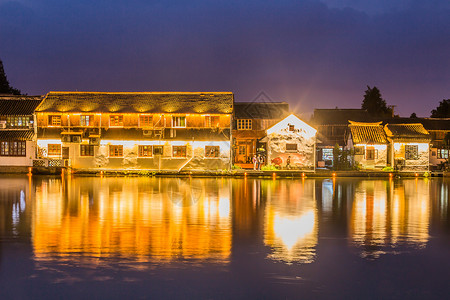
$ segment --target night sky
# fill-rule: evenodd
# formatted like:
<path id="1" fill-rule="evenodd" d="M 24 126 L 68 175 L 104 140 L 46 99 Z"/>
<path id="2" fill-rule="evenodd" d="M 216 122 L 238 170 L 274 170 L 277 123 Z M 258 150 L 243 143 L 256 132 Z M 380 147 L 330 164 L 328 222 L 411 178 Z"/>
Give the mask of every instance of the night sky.
<path id="1" fill-rule="evenodd" d="M 44 94 L 51 90 L 108 91 L 233 91 L 237 101 L 251 101 L 263 90 L 273 101 L 287 101 L 296 112 L 308 116 L 316 108 L 359 108 L 367 85 L 378 87 L 387 103 L 397 105 L 396 113 L 406 117 L 414 111 L 419 116 L 428 116 L 442 99 L 450 98 L 450 0 L 375 0 L 272 1 L 198 0 L 189 1 L 103 0 L 36 0 L 8 1 L 0 0 L 0 55 L 11 85 L 30 95 Z"/>

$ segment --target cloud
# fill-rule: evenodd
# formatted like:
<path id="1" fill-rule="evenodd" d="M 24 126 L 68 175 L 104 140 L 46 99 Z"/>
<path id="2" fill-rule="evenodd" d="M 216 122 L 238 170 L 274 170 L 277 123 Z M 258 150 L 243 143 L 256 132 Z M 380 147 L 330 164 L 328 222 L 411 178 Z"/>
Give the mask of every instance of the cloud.
<path id="1" fill-rule="evenodd" d="M 435 104 L 450 93 L 448 86 L 450 63 L 448 59 L 450 30 L 449 11 L 444 1 L 433 1 L 434 5 L 422 5 L 417 1 L 395 1 L 397 7 L 391 7 L 388 1 L 377 1 L 377 14 L 367 1 L 194 1 L 71 1 L 37 0 L 30 2 L 0 3 L 0 56 L 4 62 L 8 77 L 13 85 L 29 93 L 44 93 L 50 90 L 116 90 L 131 91 L 154 90 L 230 90 L 235 92 L 238 100 L 250 100 L 263 89 L 275 99 L 288 101 L 302 111 L 308 111 L 320 107 L 359 107 L 366 85 L 378 86 L 389 104 L 397 104 L 400 112 L 407 114 L 415 110 L 420 115 L 428 114 Z"/>

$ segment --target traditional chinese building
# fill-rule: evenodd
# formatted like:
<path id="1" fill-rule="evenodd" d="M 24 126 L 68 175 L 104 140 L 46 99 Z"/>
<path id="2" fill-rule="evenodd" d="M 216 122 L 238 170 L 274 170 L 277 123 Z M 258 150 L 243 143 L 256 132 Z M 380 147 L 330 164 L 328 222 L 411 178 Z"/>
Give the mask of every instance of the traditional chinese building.
<path id="1" fill-rule="evenodd" d="M 152 92 L 130 93 L 86 92 L 49 92 L 36 110 L 37 128 L 37 143 L 39 160 L 34 161 L 36 166 L 68 166 L 78 169 L 137 169 L 160 170 L 205 169 L 212 170 L 230 168 L 231 118 L 233 110 L 233 94 L 229 92 Z"/>
<path id="2" fill-rule="evenodd" d="M 33 116 L 35 108 L 41 103 L 41 96 L 24 96 L 2 95 L 0 98 L 0 166 L 21 167 L 27 167 L 31 166 L 35 155 L 34 136 L 35 138 L 34 123 L 34 118 Z"/>
<path id="3" fill-rule="evenodd" d="M 292 114 L 267 129 L 266 133 L 267 135 L 264 139 L 267 144 L 267 162 L 274 165 L 284 168 L 292 169 L 315 170 L 315 164 L 316 130 L 293 114 Z"/>
<path id="4" fill-rule="evenodd" d="M 411 123 L 409 124 L 386 124 L 385 127 L 386 134 L 391 146 L 390 160 L 393 164 L 393 168 L 403 171 L 429 171 L 429 146 L 431 138 L 429 133 L 421 123 Z"/>
<path id="5" fill-rule="evenodd" d="M 333 149 L 337 144 L 342 150 L 345 146 L 347 141 L 346 138 L 348 131 L 348 124 L 349 120 L 361 122 L 370 122 L 371 118 L 367 111 L 362 109 L 342 109 L 337 107 L 334 109 L 315 109 L 312 117 L 310 121 L 311 125 L 318 129 L 317 140 L 317 155 L 316 153 L 318 167 L 333 167 Z"/>
<path id="6" fill-rule="evenodd" d="M 289 104 L 284 102 L 234 102 L 234 124 L 232 132 L 233 140 L 233 161 L 234 165 L 244 168 L 253 168 L 252 159 L 256 154 L 266 157 L 266 144 L 260 140 L 266 136 L 266 129 L 282 119 L 289 114 Z"/>
<path id="7" fill-rule="evenodd" d="M 349 129 L 349 133 L 347 147 L 348 147 L 354 150 L 354 160 L 364 169 L 384 168 L 387 164 L 388 156 L 388 142 L 384 127 L 380 124 L 383 122 L 369 123 L 349 121 L 350 122 Z"/>

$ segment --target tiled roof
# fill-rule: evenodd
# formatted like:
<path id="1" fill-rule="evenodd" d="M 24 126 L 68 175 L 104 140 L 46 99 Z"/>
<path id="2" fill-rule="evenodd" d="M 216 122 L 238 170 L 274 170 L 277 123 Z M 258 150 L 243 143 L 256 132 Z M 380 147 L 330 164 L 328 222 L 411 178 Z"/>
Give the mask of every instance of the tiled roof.
<path id="1" fill-rule="evenodd" d="M 0 115 L 32 115 L 37 107 L 40 103 L 43 97 L 37 96 L 0 96 Z"/>
<path id="2" fill-rule="evenodd" d="M 316 125 L 347 125 L 349 120 L 358 121 L 372 121 L 372 119 L 366 110 L 360 109 L 341 109 L 338 108 L 334 109 L 315 109 L 313 115 L 311 119 L 311 124 Z"/>
<path id="3" fill-rule="evenodd" d="M 388 141 L 384 130 L 381 122 L 373 123 L 366 123 L 350 121 L 350 125 L 349 126 L 353 141 L 354 144 L 386 144 Z"/>
<path id="4" fill-rule="evenodd" d="M 233 94 L 230 92 L 140 92 L 133 93 L 123 92 L 49 92 L 36 110 L 40 112 L 82 112 L 105 113 L 196 113 L 223 114 L 231 114 L 233 110 Z"/>
<path id="5" fill-rule="evenodd" d="M 288 115 L 289 115 L 289 104 L 285 102 L 269 102 L 265 103 L 259 102 L 234 102 L 235 116 L 236 119 L 282 119 Z"/>
<path id="6" fill-rule="evenodd" d="M 391 138 L 402 139 L 412 139 L 429 140 L 430 136 L 429 132 L 425 129 L 423 125 L 419 123 L 412 123 L 410 124 L 386 124 L 385 129 L 387 136 Z"/>
<path id="7" fill-rule="evenodd" d="M 34 131 L 32 130 L 0 130 L 0 140 L 17 140 L 21 141 L 32 140 L 34 135 Z"/>
<path id="8" fill-rule="evenodd" d="M 424 128 L 427 130 L 439 130 L 450 131 L 450 118 L 392 118 L 384 120 L 385 123 L 392 124 L 404 124 L 419 123 L 423 124 Z"/>

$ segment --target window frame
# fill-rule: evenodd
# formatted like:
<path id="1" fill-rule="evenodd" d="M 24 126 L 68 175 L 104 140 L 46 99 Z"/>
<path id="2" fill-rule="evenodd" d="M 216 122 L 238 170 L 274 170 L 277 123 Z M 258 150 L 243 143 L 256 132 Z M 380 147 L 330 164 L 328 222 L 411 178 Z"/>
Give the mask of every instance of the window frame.
<path id="1" fill-rule="evenodd" d="M 405 146 L 405 160 L 419 160 L 419 154 L 418 145 L 412 145 L 408 144 L 406 145 Z"/>
<path id="2" fill-rule="evenodd" d="M 252 119 L 237 119 L 237 130 L 252 130 L 253 124 Z"/>
<path id="3" fill-rule="evenodd" d="M 175 158 L 186 158 L 187 156 L 187 147 L 186 145 L 182 146 L 178 146 L 172 146 L 172 157 Z M 178 154 L 179 150 L 181 153 L 181 155 L 178 155 Z M 175 155 L 176 153 L 177 155 Z"/>
<path id="4" fill-rule="evenodd" d="M 205 147 L 205 158 L 219 158 L 220 154 L 220 146 L 216 146 L 208 145 L 206 146 Z"/>
<path id="5" fill-rule="evenodd" d="M 62 154 L 62 148 L 61 144 L 48 144 L 47 147 L 47 156 L 55 156 L 60 157 Z M 59 151 L 55 151 L 55 149 L 58 149 L 59 147 Z M 56 148 L 51 150 L 50 152 L 51 148 Z"/>
<path id="6" fill-rule="evenodd" d="M 123 145 L 109 145 L 109 157 L 118 158 L 122 158 L 123 156 Z"/>
<path id="7" fill-rule="evenodd" d="M 94 120 L 94 115 L 80 115 L 80 126 L 87 127 L 93 126 Z M 86 125 L 86 120 L 88 121 Z"/>
<path id="8" fill-rule="evenodd" d="M 48 126 L 51 127 L 61 127 L 62 125 L 62 116 L 60 115 L 48 115 Z M 58 120 L 59 118 L 59 122 L 54 122 L 54 120 Z"/>
<path id="9" fill-rule="evenodd" d="M 186 116 L 184 115 L 181 115 L 177 116 L 172 116 L 172 127 L 175 128 L 186 128 L 187 123 Z M 180 120 L 184 119 L 184 125 L 180 125 L 179 126 L 178 121 L 182 121 Z"/>
<path id="10" fill-rule="evenodd" d="M 138 157 L 148 158 L 152 158 L 154 154 L 153 153 L 153 146 L 151 145 L 139 145 L 138 148 Z M 148 155 L 143 155 L 146 154 Z"/>
<path id="11" fill-rule="evenodd" d="M 109 117 L 109 127 L 121 128 L 124 127 L 123 116 L 122 114 L 110 114 Z M 118 118 L 117 122 L 117 124 L 115 118 L 117 117 Z M 112 123 L 112 120 L 114 117 L 114 121 Z"/>
<path id="12" fill-rule="evenodd" d="M 80 156 L 83 157 L 90 157 L 94 156 L 95 151 L 94 149 L 94 145 L 86 144 L 80 144 Z M 90 149 L 86 152 L 86 148 Z M 85 150 L 82 150 L 83 149 Z M 87 153 L 89 154 L 86 154 Z"/>
<path id="13" fill-rule="evenodd" d="M 449 149 L 445 149 L 442 148 L 438 149 L 437 150 L 437 158 L 440 159 L 448 159 L 449 157 Z M 445 153 L 444 155 L 442 154 Z"/>
<path id="14" fill-rule="evenodd" d="M 26 157 L 26 141 L 23 141 L 13 140 L 11 141 L 0 141 L 0 156 L 7 157 Z"/>
<path id="15" fill-rule="evenodd" d="M 140 114 L 139 117 L 139 128 L 153 128 L 153 115 L 149 114 Z M 143 119 L 147 119 L 146 122 L 143 122 Z"/>
<path id="16" fill-rule="evenodd" d="M 298 150 L 298 144 L 286 143 L 285 148 L 286 150 L 284 151 L 289 152 L 297 152 Z M 292 146 L 296 146 L 295 147 L 295 148 L 295 149 L 288 149 L 288 145 L 289 147 L 294 148 L 290 146 Z"/>

